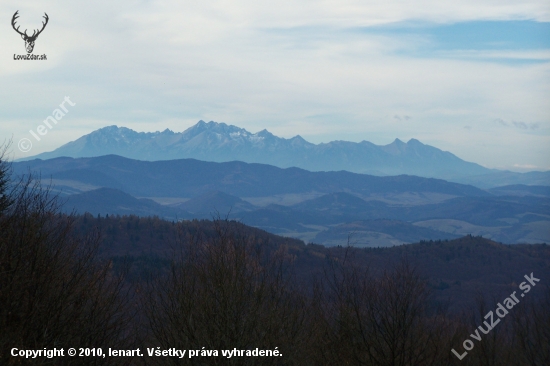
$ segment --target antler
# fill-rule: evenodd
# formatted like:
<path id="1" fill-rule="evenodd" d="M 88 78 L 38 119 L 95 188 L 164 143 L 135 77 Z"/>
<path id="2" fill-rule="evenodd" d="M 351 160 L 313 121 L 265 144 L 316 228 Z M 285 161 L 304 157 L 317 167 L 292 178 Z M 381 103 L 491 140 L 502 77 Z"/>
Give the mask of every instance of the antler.
<path id="1" fill-rule="evenodd" d="M 46 12 L 44 17 L 43 15 L 43 18 L 45 18 L 45 22 L 42 22 L 43 26 L 41 30 L 36 33 L 36 35 L 34 34 L 36 31 L 36 29 L 33 33 L 33 36 L 31 37 L 36 37 L 43 31 L 46 26 L 48 22 L 49 18 Z"/>
<path id="2" fill-rule="evenodd" d="M 25 29 L 25 33 L 20 32 L 19 29 L 20 26 L 19 25 L 16 29 L 16 19 L 19 18 L 18 11 L 16 11 L 12 18 L 12 26 L 16 32 L 23 36 L 23 35 L 28 37 Z"/>
<path id="3" fill-rule="evenodd" d="M 49 19 L 49 18 L 46 12 L 44 17 L 43 15 L 43 18 L 45 18 L 45 22 L 42 22 L 43 26 L 41 30 L 34 30 L 32 36 L 28 36 L 27 32 L 27 28 L 24 33 L 20 32 L 19 29 L 20 25 L 19 27 L 18 25 L 16 29 L 16 19 L 19 18 L 18 11 L 16 11 L 12 18 L 12 26 L 16 32 L 17 32 L 21 35 L 24 36 L 29 39 L 36 39 L 37 36 L 43 31 L 47 24 Z"/>

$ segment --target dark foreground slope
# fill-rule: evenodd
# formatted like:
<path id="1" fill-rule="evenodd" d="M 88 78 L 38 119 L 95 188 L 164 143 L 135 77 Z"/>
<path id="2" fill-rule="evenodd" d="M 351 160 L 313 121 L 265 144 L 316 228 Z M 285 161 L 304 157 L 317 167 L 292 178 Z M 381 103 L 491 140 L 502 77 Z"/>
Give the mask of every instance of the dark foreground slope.
<path id="1" fill-rule="evenodd" d="M 227 350 L 242 350 L 243 354 L 232 354 L 231 364 L 246 365 L 402 364 L 407 365 L 481 365 L 489 356 L 504 360 L 506 365 L 543 365 L 549 356 L 547 330 L 550 295 L 546 285 L 550 279 L 550 251 L 546 245 L 503 245 L 482 238 L 466 237 L 449 241 L 432 241 L 380 249 L 329 248 L 280 237 L 236 222 L 199 220 L 176 222 L 133 216 L 96 217 L 87 215 L 72 218 L 46 212 L 30 234 L 25 225 L 18 225 L 19 216 L 8 222 L 0 215 L 0 228 L 11 237 L 0 236 L 0 264 L 4 270 L 0 290 L 2 331 L 0 335 L 3 365 L 19 364 L 8 352 L 15 347 L 93 347 L 95 341 L 105 353 L 110 349 L 139 349 L 142 355 L 100 358 L 97 365 L 228 365 Z M 476 331 L 488 311 L 492 311 L 513 293 L 521 297 L 490 335 L 485 335 L 461 362 L 452 351 L 464 352 L 463 341 Z M 148 356 L 148 349 L 159 350 L 174 349 L 194 353 L 183 358 Z M 88 360 L 57 357 L 51 360 L 57 364 L 88 365 Z M 97 229 L 100 234 L 98 256 L 89 240 L 78 241 L 80 237 L 94 238 Z M 527 293 L 524 289 L 525 275 L 537 282 Z M 67 239 L 68 232 L 76 243 L 67 247 L 55 245 Z M 33 258 L 41 259 L 38 267 L 18 264 Z M 96 339 L 107 329 L 111 331 L 107 340 Z M 43 359 L 29 359 L 27 365 L 43 364 Z M 270 353 L 259 357 L 251 353 L 261 351 Z M 54 237 L 34 235 L 45 231 Z M 70 286 L 83 280 L 83 286 Z"/>
<path id="2" fill-rule="evenodd" d="M 550 282 L 550 246 L 545 244 L 531 245 L 509 245 L 498 243 L 479 237 L 467 236 L 452 240 L 424 241 L 417 243 L 384 248 L 362 248 L 328 247 L 312 244 L 307 245 L 299 240 L 277 236 L 256 228 L 233 222 L 233 229 L 246 236 L 253 237 L 256 242 L 270 251 L 275 251 L 282 245 L 287 246 L 289 255 L 293 257 L 294 267 L 298 277 L 307 278 L 320 274 L 326 264 L 326 259 L 332 257 L 341 257 L 346 250 L 352 250 L 353 264 L 366 268 L 370 268 L 375 272 L 380 272 L 406 259 L 426 278 L 439 299 L 451 299 L 453 306 L 464 303 L 465 299 L 474 300 L 476 291 L 486 294 L 499 294 L 513 288 L 526 272 L 535 272 Z M 146 218 L 135 216 L 113 216 L 97 218 L 90 215 L 83 215 L 77 221 L 77 229 L 84 234 L 97 226 L 102 232 L 102 256 L 120 258 L 128 256 L 134 264 L 134 271 L 139 272 L 148 267 L 148 261 L 168 261 L 174 253 L 174 248 L 186 242 L 215 236 L 215 222 L 208 220 L 198 220 L 184 221 L 178 224 L 152 217 Z M 391 232 L 391 221 L 387 229 L 389 233 L 396 234 Z"/>
<path id="3" fill-rule="evenodd" d="M 218 321 L 249 329 L 246 337 L 230 338 L 213 349 L 248 340 L 253 344 L 275 342 L 293 364 L 333 364 L 338 363 L 378 365 L 380 359 L 395 361 L 404 357 L 414 359 L 410 364 L 440 365 L 477 365 L 491 355 L 507 360 L 502 364 L 527 365 L 530 359 L 541 365 L 549 354 L 544 333 L 550 320 L 545 308 L 549 303 L 548 283 L 550 279 L 550 248 L 546 245 L 503 245 L 483 238 L 468 236 L 450 241 L 428 241 L 389 248 L 365 249 L 339 247 L 328 248 L 280 237 L 235 222 L 196 220 L 177 224 L 160 220 L 131 217 L 95 218 L 86 216 L 79 219 L 81 231 L 98 224 L 105 233 L 103 256 L 111 258 L 117 270 L 120 263 L 130 264 L 129 279 L 134 286 L 149 283 L 151 277 L 168 279 L 156 283 L 155 288 L 164 288 L 168 304 L 158 303 L 151 308 L 153 319 L 167 319 L 155 314 L 167 311 L 169 316 L 188 315 L 181 320 L 164 320 L 153 329 L 156 335 L 178 334 L 179 342 L 195 342 L 223 336 Z M 509 316 L 489 335 L 481 339 L 492 348 L 480 347 L 469 353 L 469 359 L 460 361 L 451 349 L 464 353 L 462 343 L 482 323 L 481 319 L 512 295 L 520 298 L 517 305 L 509 309 Z M 525 336 L 537 350 L 532 355 L 521 343 Z M 387 344 L 388 340 L 415 345 L 404 351 L 394 344 Z M 265 337 L 265 328 L 280 330 L 274 338 Z M 391 352 L 374 355 L 367 353 L 372 348 L 379 350 L 385 347 Z M 526 293 L 527 277 L 535 281 Z M 202 331 L 198 337 L 194 329 L 198 326 Z M 225 311 L 230 311 L 231 320 L 224 316 Z M 250 340 L 250 334 L 255 334 L 256 341 Z"/>

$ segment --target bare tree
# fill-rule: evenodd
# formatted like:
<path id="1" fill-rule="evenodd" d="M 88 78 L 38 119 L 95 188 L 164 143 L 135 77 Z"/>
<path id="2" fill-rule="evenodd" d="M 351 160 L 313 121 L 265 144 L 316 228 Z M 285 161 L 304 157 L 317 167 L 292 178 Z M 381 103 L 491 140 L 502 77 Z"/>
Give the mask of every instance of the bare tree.
<path id="1" fill-rule="evenodd" d="M 292 277 L 285 268 L 288 263 L 284 246 L 271 252 L 253 236 L 240 233 L 235 224 L 225 220 L 216 220 L 215 225 L 215 234 L 207 238 L 195 236 L 187 239 L 173 263 L 169 275 L 152 283 L 154 291 L 150 292 L 145 304 L 155 344 L 168 348 L 217 350 L 220 357 L 195 357 L 188 363 L 200 365 L 258 365 L 299 364 L 304 353 L 305 343 L 309 341 L 303 325 L 305 321 L 304 298 L 295 291 L 291 282 Z M 256 349 L 273 350 L 277 347 L 282 357 L 233 357 L 229 359 L 222 357 L 221 350 L 252 350 Z M 180 360 L 172 360 L 174 364 L 179 364 Z"/>
<path id="2" fill-rule="evenodd" d="M 537 300 L 525 300 L 513 309 L 514 347 L 515 353 L 519 361 L 526 365 L 533 366 L 541 366 L 550 364 L 550 288 L 547 285 L 544 296 Z"/>
<path id="3" fill-rule="evenodd" d="M 5 185 L 0 187 L 1 193 L 10 203 L 0 214 L 0 364 L 5 365 L 19 364 L 94 365 L 130 363 L 130 359 L 114 359 L 98 357 L 70 358 L 72 357 L 24 359 L 12 357 L 10 352 L 11 348 L 26 349 L 62 348 L 99 347 L 125 348 L 130 345 L 127 330 L 130 315 L 124 295 L 123 278 L 113 275 L 108 262 L 100 264 L 96 261 L 96 251 L 100 239 L 96 232 L 84 238 L 75 236 L 72 229 L 73 217 L 60 214 L 57 199 L 31 175 L 13 182 L 13 190 L 7 190 Z M 10 178 L 5 176 L 6 170 L 0 169 L 0 182 Z M 6 163 L 2 159 L 0 166 Z"/>
<path id="4" fill-rule="evenodd" d="M 10 146 L 10 143 L 6 143 L 0 150 L 0 216 L 4 213 L 6 209 L 10 206 L 12 202 L 12 198 L 9 191 L 9 185 L 11 173 L 11 168 L 9 163 L 7 162 L 6 157 L 7 152 Z"/>
<path id="5" fill-rule="evenodd" d="M 428 291 L 425 283 L 414 268 L 405 260 L 390 271 L 386 271 L 380 276 L 375 277 L 367 269 L 355 266 L 350 259 L 349 247 L 341 260 L 332 261 L 329 270 L 325 272 L 327 286 L 324 300 L 326 328 L 326 333 L 332 344 L 328 349 L 327 361 L 335 362 L 339 359 L 339 364 L 362 365 L 439 365 L 445 356 L 439 345 L 448 325 L 447 319 L 441 314 L 429 310 L 428 303 Z"/>

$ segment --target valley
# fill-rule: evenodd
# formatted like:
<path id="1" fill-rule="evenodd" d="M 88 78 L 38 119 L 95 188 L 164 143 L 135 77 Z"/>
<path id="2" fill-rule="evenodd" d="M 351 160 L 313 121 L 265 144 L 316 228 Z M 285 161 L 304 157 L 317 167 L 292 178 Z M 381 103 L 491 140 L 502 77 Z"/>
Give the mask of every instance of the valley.
<path id="1" fill-rule="evenodd" d="M 485 189 L 438 179 L 404 175 L 379 177 L 342 171 L 334 172 L 312 172 L 297 168 L 280 168 L 263 164 L 236 162 L 217 163 L 188 159 L 168 160 L 151 162 L 130 159 L 114 155 L 91 158 L 60 158 L 12 163 L 17 174 L 35 171 L 63 199 L 65 212 L 89 213 L 96 215 L 123 215 L 156 216 L 172 220 L 227 218 L 280 235 L 329 246 L 352 244 L 358 247 L 383 247 L 428 240 L 453 239 L 468 234 L 481 236 L 503 243 L 533 243 L 550 242 L 550 193 L 547 186 L 514 185 Z"/>

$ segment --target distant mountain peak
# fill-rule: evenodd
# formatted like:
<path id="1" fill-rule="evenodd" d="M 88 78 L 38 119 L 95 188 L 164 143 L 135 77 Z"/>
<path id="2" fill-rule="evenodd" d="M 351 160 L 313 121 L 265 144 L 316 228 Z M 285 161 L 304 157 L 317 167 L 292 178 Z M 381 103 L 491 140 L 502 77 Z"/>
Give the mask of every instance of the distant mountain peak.
<path id="1" fill-rule="evenodd" d="M 407 142 L 407 145 L 418 145 L 425 146 L 425 144 L 421 143 L 419 140 L 412 138 Z"/>
<path id="2" fill-rule="evenodd" d="M 99 129 L 93 132 L 104 131 L 115 131 L 119 129 L 120 128 L 116 125 L 109 125 L 111 126 L 107 126 Z"/>
<path id="3" fill-rule="evenodd" d="M 252 133 L 243 128 L 221 122 L 200 120 L 194 125 L 181 132 L 176 132 L 166 129 L 161 132 L 137 132 L 131 129 L 114 125 L 104 127 L 92 132 L 53 151 L 24 159 L 40 158 L 45 159 L 63 156 L 74 157 L 90 157 L 113 154 L 135 159 L 152 161 L 188 158 L 216 162 L 239 161 L 268 164 L 284 168 L 297 167 L 314 171 L 334 171 L 345 170 L 353 172 L 380 175 L 393 175 L 406 174 L 447 179 L 456 177 L 487 174 L 489 170 L 476 164 L 465 162 L 452 154 L 422 143 L 414 138 L 405 143 L 397 137 L 391 144 L 381 146 L 365 141 L 358 143 L 346 141 L 335 141 L 317 144 L 310 143 L 298 135 L 288 139 L 274 135 L 266 129 Z"/>
<path id="4" fill-rule="evenodd" d="M 266 129 L 264 129 L 254 134 L 261 137 L 273 137 L 275 136 Z"/>

